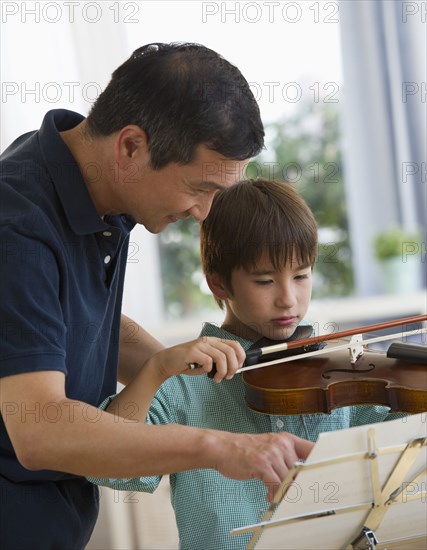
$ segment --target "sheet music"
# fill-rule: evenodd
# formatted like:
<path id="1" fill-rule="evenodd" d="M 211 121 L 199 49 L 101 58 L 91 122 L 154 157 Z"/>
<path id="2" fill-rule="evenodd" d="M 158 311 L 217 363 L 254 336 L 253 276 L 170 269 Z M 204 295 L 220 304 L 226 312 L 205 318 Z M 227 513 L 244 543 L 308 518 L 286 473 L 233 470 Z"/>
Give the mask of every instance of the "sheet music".
<path id="1" fill-rule="evenodd" d="M 374 429 L 378 455 L 376 462 L 378 466 L 380 489 L 384 486 L 399 460 L 408 442 L 427 437 L 427 413 L 421 413 L 392 421 L 362 426 L 321 434 L 309 457 L 296 476 L 280 493 L 281 500 L 271 516 L 271 511 L 264 516 L 271 526 L 263 528 L 255 546 L 256 550 L 335 550 L 346 548 L 362 530 L 366 519 L 373 507 L 374 495 L 371 466 L 368 431 Z M 379 527 L 375 533 L 380 543 L 419 536 L 425 537 L 427 532 L 427 446 L 423 445 L 417 452 L 415 460 L 404 476 L 403 482 L 396 488 L 401 491 L 393 504 L 388 507 Z"/>

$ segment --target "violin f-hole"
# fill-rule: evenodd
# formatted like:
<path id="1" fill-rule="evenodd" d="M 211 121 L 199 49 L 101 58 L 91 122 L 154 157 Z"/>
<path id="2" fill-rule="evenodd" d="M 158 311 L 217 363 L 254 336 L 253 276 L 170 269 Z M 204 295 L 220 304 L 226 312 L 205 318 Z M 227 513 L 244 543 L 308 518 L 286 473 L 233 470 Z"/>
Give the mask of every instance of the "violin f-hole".
<path id="1" fill-rule="evenodd" d="M 344 373 L 359 374 L 363 374 L 369 372 L 370 372 L 375 369 L 375 365 L 373 363 L 369 363 L 368 368 L 355 370 L 356 369 L 330 369 L 323 372 L 321 376 L 325 379 L 328 380 L 331 378 L 330 374 L 336 372 Z"/>

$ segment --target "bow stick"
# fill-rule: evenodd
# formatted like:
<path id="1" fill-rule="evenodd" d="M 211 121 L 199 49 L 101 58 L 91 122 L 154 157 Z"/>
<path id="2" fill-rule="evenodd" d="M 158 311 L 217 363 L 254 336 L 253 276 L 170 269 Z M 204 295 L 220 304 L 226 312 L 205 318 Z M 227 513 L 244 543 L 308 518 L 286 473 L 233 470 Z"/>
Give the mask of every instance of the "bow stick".
<path id="1" fill-rule="evenodd" d="M 354 345 L 351 341 L 346 343 L 338 345 L 331 348 L 325 348 L 293 356 L 291 356 L 248 366 L 244 366 L 236 371 L 236 374 L 247 371 L 259 368 L 270 366 L 275 364 L 298 360 L 344 349 L 348 349 Z M 392 334 L 373 338 L 360 342 L 360 344 L 365 345 L 393 339 L 397 337 L 397 334 Z M 405 332 L 399 335 L 399 337 L 404 337 L 418 334 L 416 335 L 427 333 L 427 328 L 414 330 Z"/>
<path id="2" fill-rule="evenodd" d="M 349 336 L 380 330 L 427 320 L 427 315 L 419 315 L 366 326 L 324 335 L 275 344 L 249 351 L 246 355 L 248 361 L 244 364 L 254 364 L 254 359 L 258 360 L 266 355 L 282 351 L 307 347 L 320 342 L 324 342 L 329 340 L 343 338 Z"/>
<path id="3" fill-rule="evenodd" d="M 386 329 L 427 320 L 427 315 L 418 315 L 399 319 L 365 326 L 329 334 L 289 341 L 249 350 L 246 354 L 246 359 L 243 367 L 237 370 L 236 373 L 284 362 L 310 357 L 318 354 L 331 352 L 335 350 L 349 348 L 354 344 L 348 343 L 330 348 L 311 351 L 293 356 L 279 359 L 265 363 L 259 363 L 259 360 L 267 355 L 279 352 L 295 349 L 310 349 L 313 345 L 327 341 L 365 333 L 380 330 Z M 393 339 L 398 336 L 394 334 L 361 341 L 362 345 Z M 400 337 L 426 333 L 427 329 L 419 329 L 401 334 Z M 188 363 L 188 369 L 202 368 L 200 364 L 194 363 Z M 216 368 L 214 363 L 212 370 L 207 374 L 211 379 L 216 374 Z"/>

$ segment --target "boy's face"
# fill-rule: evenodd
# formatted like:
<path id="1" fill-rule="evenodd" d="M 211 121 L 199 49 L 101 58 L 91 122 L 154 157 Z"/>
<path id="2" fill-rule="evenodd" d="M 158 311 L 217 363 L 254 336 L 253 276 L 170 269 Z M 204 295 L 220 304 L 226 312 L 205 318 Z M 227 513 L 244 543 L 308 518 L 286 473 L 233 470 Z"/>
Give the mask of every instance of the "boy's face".
<path id="1" fill-rule="evenodd" d="M 239 336 L 255 341 L 263 337 L 267 337 L 273 340 L 282 340 L 290 337 L 307 312 L 311 296 L 312 286 L 312 270 L 310 265 L 300 265 L 296 262 L 286 266 L 279 271 L 275 271 L 267 255 L 264 255 L 254 270 L 236 269 L 232 272 L 231 282 L 232 294 L 228 292 L 226 300 L 227 312 L 224 327 Z"/>

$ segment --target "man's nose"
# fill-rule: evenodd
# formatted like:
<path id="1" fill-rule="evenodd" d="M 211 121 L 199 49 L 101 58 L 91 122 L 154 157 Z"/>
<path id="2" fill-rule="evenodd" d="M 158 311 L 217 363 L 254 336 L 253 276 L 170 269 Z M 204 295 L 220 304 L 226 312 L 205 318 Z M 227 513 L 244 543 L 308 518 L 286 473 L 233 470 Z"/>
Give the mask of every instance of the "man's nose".
<path id="1" fill-rule="evenodd" d="M 208 195 L 202 200 L 198 201 L 198 204 L 195 205 L 187 211 L 199 222 L 203 221 L 208 215 L 212 205 L 214 195 L 213 193 Z"/>

